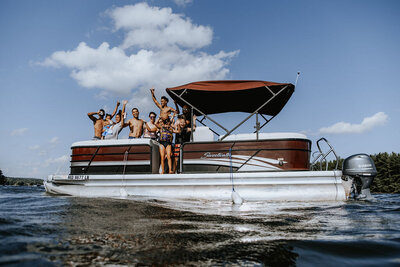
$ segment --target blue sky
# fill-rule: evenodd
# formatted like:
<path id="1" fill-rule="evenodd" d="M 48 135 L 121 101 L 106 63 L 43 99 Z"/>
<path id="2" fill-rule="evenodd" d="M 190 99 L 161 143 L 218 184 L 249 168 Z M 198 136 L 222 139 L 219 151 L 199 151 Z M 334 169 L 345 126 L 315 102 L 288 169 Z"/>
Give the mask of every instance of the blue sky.
<path id="1" fill-rule="evenodd" d="M 56 172 L 68 172 L 70 146 L 72 142 L 91 139 L 94 129 L 86 113 L 103 108 L 111 112 L 117 100 L 129 99 L 128 107 L 136 106 L 140 108 L 142 118 L 147 119 L 148 112 L 156 109 L 151 100 L 148 88 L 154 86 L 158 97 L 165 94 L 164 89 L 193 81 L 215 79 L 248 79 L 295 83 L 297 70 L 301 72 L 295 93 L 281 113 L 264 128 L 262 132 L 303 132 L 314 141 L 324 136 L 331 142 L 340 156 L 345 157 L 357 153 L 400 152 L 400 119 L 398 75 L 400 68 L 400 1 L 237 1 L 188 0 L 162 1 L 111 1 L 107 0 L 63 1 L 14 1 L 2 0 L 0 6 L 0 109 L 3 119 L 1 126 L 0 153 L 0 168 L 6 176 L 43 177 Z M 213 117 L 231 127 L 246 114 L 225 114 Z M 253 121 L 240 128 L 237 133 L 253 131 Z M 120 136 L 127 136 L 129 130 L 125 129 Z"/>

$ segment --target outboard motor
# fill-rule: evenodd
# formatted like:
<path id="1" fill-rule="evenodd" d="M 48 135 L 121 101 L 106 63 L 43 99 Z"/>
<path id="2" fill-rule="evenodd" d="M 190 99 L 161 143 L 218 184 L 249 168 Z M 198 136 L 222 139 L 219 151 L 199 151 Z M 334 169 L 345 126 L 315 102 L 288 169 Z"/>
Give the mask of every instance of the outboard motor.
<path id="1" fill-rule="evenodd" d="M 342 171 L 344 178 L 352 181 L 350 196 L 356 199 L 371 199 L 372 197 L 370 193 L 370 186 L 374 179 L 377 174 L 377 171 L 373 161 L 367 154 L 356 154 L 349 157 L 344 160 L 343 165 Z"/>

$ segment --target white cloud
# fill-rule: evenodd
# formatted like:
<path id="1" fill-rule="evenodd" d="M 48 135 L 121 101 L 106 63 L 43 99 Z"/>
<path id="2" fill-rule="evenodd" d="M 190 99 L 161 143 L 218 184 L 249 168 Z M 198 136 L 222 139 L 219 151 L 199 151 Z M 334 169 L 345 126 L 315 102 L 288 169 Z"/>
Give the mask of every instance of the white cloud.
<path id="1" fill-rule="evenodd" d="M 59 138 L 58 137 L 54 137 L 50 139 L 49 143 L 52 144 L 57 144 L 59 142 Z"/>
<path id="2" fill-rule="evenodd" d="M 40 146 L 38 145 L 32 145 L 34 146 L 30 146 L 29 149 L 32 150 L 36 150 L 40 149 Z"/>
<path id="3" fill-rule="evenodd" d="M 175 3 L 176 4 L 179 6 L 184 6 L 188 4 L 194 2 L 191 0 L 173 0 Z"/>
<path id="4" fill-rule="evenodd" d="M 147 3 L 139 3 L 139 4 L 115 8 L 107 12 L 114 21 L 116 30 L 122 29 L 127 31 L 125 38 L 121 47 L 125 49 L 134 46 L 142 48 L 150 48 L 161 49 L 172 46 L 178 46 L 188 48 L 197 49 L 211 44 L 213 32 L 209 26 L 197 25 L 193 24 L 191 20 L 182 15 L 173 13 L 171 8 L 150 7 Z"/>
<path id="5" fill-rule="evenodd" d="M 345 122 L 339 122 L 333 125 L 328 127 L 324 127 L 319 130 L 320 133 L 325 134 L 337 134 L 358 133 L 362 133 L 372 129 L 373 128 L 384 125 L 388 120 L 388 116 L 383 112 L 379 112 L 373 115 L 374 116 L 364 118 L 362 122 L 359 124 L 353 124 Z"/>
<path id="6" fill-rule="evenodd" d="M 223 79 L 230 71 L 225 67 L 231 58 L 239 53 L 236 51 L 226 53 L 222 51 L 215 55 L 211 55 L 204 53 L 195 53 L 174 48 L 168 50 L 156 51 L 141 50 L 136 54 L 127 56 L 121 48 L 109 48 L 108 43 L 103 43 L 97 48 L 90 48 L 85 43 L 81 43 L 75 50 L 66 52 L 62 51 L 56 52 L 49 58 L 47 58 L 43 64 L 49 66 L 64 66 L 72 69 L 71 77 L 75 79 L 81 86 L 88 88 L 101 88 L 115 93 L 126 94 L 130 93 L 132 89 L 140 87 L 158 86 L 165 87 L 198 80 L 213 79 Z"/>
<path id="7" fill-rule="evenodd" d="M 11 132 L 11 136 L 21 136 L 25 134 L 28 130 L 28 128 L 18 128 L 20 129 L 16 129 Z"/>
<path id="8" fill-rule="evenodd" d="M 148 89 L 152 87 L 163 89 L 193 81 L 203 80 L 224 79 L 229 73 L 227 66 L 232 58 L 237 55 L 239 51 L 226 52 L 222 51 L 215 54 L 209 54 L 198 50 L 212 42 L 212 29 L 207 26 L 193 24 L 190 19 L 178 14 L 174 14 L 170 8 L 149 7 L 147 3 L 138 4 L 115 8 L 107 11 L 108 15 L 113 19 L 115 30 L 123 30 L 125 38 L 119 47 L 111 47 L 107 42 L 103 42 L 98 48 L 92 48 L 82 41 L 75 49 L 68 51 L 57 51 L 43 61 L 40 65 L 52 67 L 63 67 L 71 69 L 71 77 L 77 81 L 82 87 L 91 88 L 98 88 L 108 92 L 123 95 L 135 94 L 133 98 L 128 105 L 140 107 L 144 104 L 148 104 L 150 95 Z"/>

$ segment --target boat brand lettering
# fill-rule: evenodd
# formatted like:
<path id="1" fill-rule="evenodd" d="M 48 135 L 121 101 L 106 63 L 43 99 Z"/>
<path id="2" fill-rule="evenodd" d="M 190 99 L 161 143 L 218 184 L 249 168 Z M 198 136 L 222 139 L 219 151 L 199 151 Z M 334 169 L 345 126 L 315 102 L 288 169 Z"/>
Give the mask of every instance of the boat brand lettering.
<path id="1" fill-rule="evenodd" d="M 359 164 L 358 167 L 361 168 L 371 168 L 372 166 L 372 164 Z"/>
<path id="2" fill-rule="evenodd" d="M 68 179 L 71 180 L 89 180 L 89 175 L 68 175 Z"/>
<path id="3" fill-rule="evenodd" d="M 229 153 L 217 153 L 205 152 L 201 158 L 201 159 L 208 158 L 229 158 Z"/>

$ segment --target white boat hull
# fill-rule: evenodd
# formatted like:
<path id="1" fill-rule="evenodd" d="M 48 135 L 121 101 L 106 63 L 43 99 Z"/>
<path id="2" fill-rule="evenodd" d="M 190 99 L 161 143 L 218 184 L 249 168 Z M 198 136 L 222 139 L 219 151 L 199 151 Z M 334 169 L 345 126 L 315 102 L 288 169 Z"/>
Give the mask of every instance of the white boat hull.
<path id="1" fill-rule="evenodd" d="M 231 200 L 232 182 L 230 173 L 200 173 L 196 174 L 143 174 L 121 175 L 50 175 L 45 183 L 46 192 L 53 194 L 59 194 L 83 197 L 115 197 L 142 196 L 156 198 L 221 200 Z M 341 171 L 284 171 L 280 172 L 267 172 L 233 173 L 233 184 L 236 192 L 246 201 L 258 201 L 262 200 L 279 201 L 342 201 L 347 199 L 346 190 L 341 178 Z"/>

